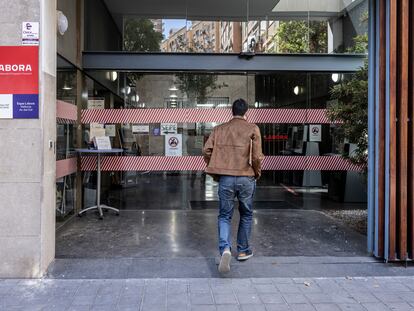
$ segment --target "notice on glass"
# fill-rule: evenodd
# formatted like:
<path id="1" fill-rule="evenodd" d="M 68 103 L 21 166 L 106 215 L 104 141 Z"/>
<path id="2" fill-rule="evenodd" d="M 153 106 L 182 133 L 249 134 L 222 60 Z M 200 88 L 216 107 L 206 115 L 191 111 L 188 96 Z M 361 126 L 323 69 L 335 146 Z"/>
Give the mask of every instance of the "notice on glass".
<path id="1" fill-rule="evenodd" d="M 151 127 L 147 124 L 133 124 L 132 127 L 132 133 L 135 134 L 149 134 L 150 128 Z"/>
<path id="2" fill-rule="evenodd" d="M 103 99 L 88 99 L 87 109 L 105 109 L 105 100 Z"/>
<path id="3" fill-rule="evenodd" d="M 320 125 L 309 125 L 309 141 L 312 142 L 321 142 L 322 140 L 322 126 Z"/>
<path id="4" fill-rule="evenodd" d="M 105 136 L 111 137 L 115 137 L 116 135 L 116 125 L 114 124 L 109 124 L 105 125 Z"/>
<path id="5" fill-rule="evenodd" d="M 161 134 L 164 135 L 173 134 L 177 134 L 177 131 L 178 127 L 177 123 L 161 123 Z"/>
<path id="6" fill-rule="evenodd" d="M 90 136 L 91 140 L 95 137 L 100 137 L 105 136 L 106 132 L 105 128 L 103 124 L 95 123 L 91 123 L 90 126 Z"/>
<path id="7" fill-rule="evenodd" d="M 168 156 L 182 156 L 182 145 L 183 147 L 182 138 L 182 134 L 168 134 L 166 135 L 165 136 L 165 155 Z"/>

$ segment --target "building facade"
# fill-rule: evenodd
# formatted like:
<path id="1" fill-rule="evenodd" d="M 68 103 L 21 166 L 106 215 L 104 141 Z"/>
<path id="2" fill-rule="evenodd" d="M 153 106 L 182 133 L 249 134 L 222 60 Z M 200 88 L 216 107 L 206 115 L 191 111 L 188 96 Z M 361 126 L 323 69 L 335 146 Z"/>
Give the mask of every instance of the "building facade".
<path id="1" fill-rule="evenodd" d="M 178 205 L 195 204 L 200 200 L 194 192 L 207 202 L 216 188 L 201 173 L 204 167 L 201 157 L 202 146 L 214 126 L 228 120 L 231 102 L 240 97 L 247 98 L 251 110 L 250 121 L 258 124 L 262 133 L 265 159 L 262 187 L 276 189 L 265 199 L 274 202 L 283 189 L 305 194 L 299 208 L 307 208 L 320 201 L 336 204 L 359 203 L 367 214 L 367 251 L 376 257 L 388 260 L 412 260 L 414 255 L 414 217 L 412 190 L 412 135 L 413 43 L 414 6 L 407 0 L 367 1 L 267 1 L 265 5 L 238 6 L 218 1 L 208 4 L 196 0 L 186 6 L 165 1 L 159 7 L 149 2 L 142 3 L 117 0 L 71 0 L 11 1 L 0 0 L 1 7 L 8 8 L 0 14 L 0 24 L 4 30 L 0 34 L 0 176 L 0 208 L 3 216 L 0 220 L 0 277 L 41 277 L 56 256 L 56 233 L 83 208 L 96 203 L 96 166 L 91 159 L 79 157 L 75 149 L 87 146 L 93 137 L 108 136 L 113 146 L 123 148 L 124 154 L 103 160 L 106 166 L 102 179 L 102 199 L 117 206 L 128 205 L 130 201 L 120 188 L 136 187 L 136 191 L 149 192 L 154 190 L 136 185 L 143 173 L 152 172 L 158 186 L 171 176 L 171 201 Z M 341 123 L 328 117 L 329 109 L 342 100 L 332 98 L 332 90 L 342 83 L 357 80 L 363 70 L 367 54 L 369 80 L 359 80 L 360 84 L 368 83 L 368 155 L 367 186 L 360 173 L 365 168 L 339 156 L 357 149 L 357 144 L 342 136 Z M 185 142 L 178 155 L 171 156 L 162 131 L 178 135 Z M 159 186 L 150 200 L 141 202 L 148 207 L 166 203 L 163 187 Z M 132 16 L 138 17 L 135 28 L 126 37 L 124 21 Z M 199 192 L 184 186 L 201 179 Z M 123 51 L 127 38 L 135 50 Z"/>

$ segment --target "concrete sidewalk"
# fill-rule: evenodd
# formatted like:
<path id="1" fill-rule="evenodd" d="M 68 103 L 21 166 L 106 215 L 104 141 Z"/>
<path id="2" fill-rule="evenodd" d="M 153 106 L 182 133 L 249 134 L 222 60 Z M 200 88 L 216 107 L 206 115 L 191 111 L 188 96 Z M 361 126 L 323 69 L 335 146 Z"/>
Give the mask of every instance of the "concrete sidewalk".
<path id="1" fill-rule="evenodd" d="M 204 279 L 93 279 L 84 280 L 76 279 L 0 280 L 0 309 L 5 311 L 20 310 L 146 310 L 172 310 L 176 311 L 187 310 L 206 311 L 215 310 L 219 311 L 246 310 L 327 310 L 331 311 L 340 310 L 414 310 L 414 277 L 351 277 L 329 278 L 273 278 L 227 279 L 214 278 Z"/>

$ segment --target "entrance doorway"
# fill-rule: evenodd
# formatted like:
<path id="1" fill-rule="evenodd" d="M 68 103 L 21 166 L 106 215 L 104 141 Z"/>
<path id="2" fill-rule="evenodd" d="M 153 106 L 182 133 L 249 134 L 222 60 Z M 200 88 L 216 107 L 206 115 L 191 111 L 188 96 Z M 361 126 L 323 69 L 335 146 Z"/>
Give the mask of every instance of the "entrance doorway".
<path id="1" fill-rule="evenodd" d="M 109 212 L 101 222 L 93 213 L 71 222 L 59 231 L 57 237 L 57 258 L 93 258 L 200 257 L 211 258 L 216 255 L 216 221 L 218 204 L 217 183 L 203 173 L 202 148 L 213 127 L 230 119 L 230 106 L 236 98 L 245 98 L 250 104 L 249 119 L 261 128 L 263 151 L 266 157 L 263 175 L 257 186 L 253 232 L 253 242 L 257 256 L 363 256 L 366 250 L 365 225 L 366 220 L 365 185 L 359 169 L 339 156 L 352 148 L 343 138 L 340 124 L 325 117 L 332 98 L 330 91 L 338 82 L 333 79 L 335 74 L 347 80 L 354 74 L 341 72 L 246 72 L 242 73 L 160 72 L 116 72 L 119 81 L 114 90 L 102 86 L 102 77 L 106 78 L 109 72 L 91 71 L 87 80 L 88 100 L 82 114 L 83 138 L 86 143 L 99 131 L 105 131 L 111 138 L 112 146 L 125 149 L 121 156 L 103 158 L 102 202 L 122 210 L 119 218 Z M 96 194 L 95 160 L 84 156 L 82 160 L 83 180 L 83 206 L 94 205 Z M 178 147 L 168 145 L 170 137 L 178 139 Z"/>

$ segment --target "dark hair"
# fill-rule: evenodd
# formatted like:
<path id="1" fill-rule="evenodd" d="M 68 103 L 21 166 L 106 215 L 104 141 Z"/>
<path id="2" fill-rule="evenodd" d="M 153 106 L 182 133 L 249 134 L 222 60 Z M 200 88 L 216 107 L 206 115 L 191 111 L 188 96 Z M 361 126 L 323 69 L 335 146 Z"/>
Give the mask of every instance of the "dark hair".
<path id="1" fill-rule="evenodd" d="M 248 109 L 248 105 L 246 101 L 245 100 L 240 98 L 240 99 L 235 100 L 232 106 L 232 110 L 233 116 L 244 116 L 246 113 Z"/>

